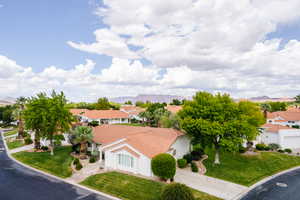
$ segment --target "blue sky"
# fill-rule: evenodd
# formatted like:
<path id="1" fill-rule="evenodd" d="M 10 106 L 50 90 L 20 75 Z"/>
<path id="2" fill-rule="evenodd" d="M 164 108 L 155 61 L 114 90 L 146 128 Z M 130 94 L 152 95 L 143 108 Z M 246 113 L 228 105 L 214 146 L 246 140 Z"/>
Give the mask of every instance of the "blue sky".
<path id="1" fill-rule="evenodd" d="M 91 1 L 83 0 L 48 0 L 44 1 L 32 0 L 0 0 L 0 4 L 4 6 L 0 9 L 0 25 L 1 29 L 0 46 L 0 54 L 4 55 L 17 61 L 17 63 L 23 66 L 30 66 L 36 71 L 40 71 L 44 68 L 53 65 L 57 66 L 64 69 L 68 69 L 79 63 L 83 63 L 86 58 L 91 59 L 95 61 L 99 67 L 107 66 L 111 63 L 111 58 L 107 56 L 97 55 L 81 52 L 67 45 L 66 41 L 77 41 L 92 42 L 94 39 L 93 30 L 104 27 L 99 17 L 93 14 L 95 10 L 96 4 Z"/>
<path id="2" fill-rule="evenodd" d="M 212 92 L 230 93 L 234 97 L 249 97 L 267 95 L 275 97 L 294 96 L 300 93 L 299 67 L 300 59 L 300 0 L 247 0 L 243 1 L 229 0 L 186 0 L 182 1 L 166 0 L 144 0 L 142 5 L 141 0 L 0 0 L 0 96 L 29 96 L 41 91 L 53 89 L 66 91 L 69 97 L 75 100 L 84 99 L 95 99 L 100 96 L 131 96 L 143 93 L 154 94 L 171 94 L 189 96 L 200 90 Z"/>

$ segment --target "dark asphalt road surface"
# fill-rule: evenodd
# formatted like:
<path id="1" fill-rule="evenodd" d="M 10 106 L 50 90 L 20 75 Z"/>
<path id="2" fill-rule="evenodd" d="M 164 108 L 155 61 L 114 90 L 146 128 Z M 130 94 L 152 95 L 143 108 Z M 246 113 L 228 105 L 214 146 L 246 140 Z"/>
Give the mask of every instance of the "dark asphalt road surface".
<path id="1" fill-rule="evenodd" d="M 279 176 L 257 187 L 252 190 L 243 198 L 240 200 L 300 200 L 300 169 L 297 169 Z"/>
<path id="2" fill-rule="evenodd" d="M 109 198 L 92 193 L 89 191 L 44 175 L 24 167 L 18 164 L 9 158 L 4 149 L 3 151 L 4 145 L 0 134 L 0 200 L 110 200 Z"/>

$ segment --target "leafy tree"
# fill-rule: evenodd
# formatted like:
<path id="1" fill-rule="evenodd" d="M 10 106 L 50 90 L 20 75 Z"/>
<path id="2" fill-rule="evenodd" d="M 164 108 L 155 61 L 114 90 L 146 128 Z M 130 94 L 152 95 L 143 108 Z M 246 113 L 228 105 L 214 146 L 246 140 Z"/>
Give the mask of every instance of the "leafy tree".
<path id="1" fill-rule="evenodd" d="M 72 134 L 74 135 L 74 139 L 75 143 L 80 144 L 80 152 L 81 156 L 85 156 L 87 143 L 91 141 L 93 137 L 92 130 L 90 127 L 83 126 L 80 126 L 76 127 Z"/>
<path id="2" fill-rule="evenodd" d="M 221 148 L 228 151 L 238 151 L 239 147 L 245 140 L 249 140 L 259 134 L 257 127 L 262 123 L 261 119 L 264 118 L 259 113 L 259 108 L 250 103 L 242 103 L 238 104 L 233 101 L 230 96 L 225 94 L 223 95 L 219 94 L 215 95 L 205 92 L 197 92 L 192 101 L 186 101 L 182 110 L 178 113 L 182 120 L 181 124 L 183 129 L 192 137 L 193 142 L 201 143 L 202 147 L 207 146 L 214 146 L 216 151 L 215 158 L 215 164 L 220 164 L 219 156 L 219 152 Z M 251 111 L 247 111 L 248 107 Z"/>
<path id="3" fill-rule="evenodd" d="M 38 149 L 40 148 L 40 139 L 41 137 L 49 139 L 50 143 L 51 155 L 55 154 L 54 153 L 54 143 L 53 145 L 54 136 L 68 131 L 71 127 L 71 123 L 73 120 L 73 116 L 69 111 L 67 107 L 67 101 L 62 91 L 58 95 L 54 90 L 49 98 L 45 93 L 41 93 L 36 96 L 38 97 L 31 97 L 28 103 L 24 112 L 25 126 L 28 129 L 32 129 L 35 133 L 35 148 Z"/>
<path id="4" fill-rule="evenodd" d="M 139 116 L 144 119 L 146 119 L 146 123 L 151 126 L 158 127 L 160 125 L 159 123 L 162 116 L 166 115 L 170 115 L 170 112 L 166 110 L 164 105 L 159 103 L 154 103 L 149 105 L 146 111 L 140 113 Z"/>
<path id="5" fill-rule="evenodd" d="M 95 109 L 100 110 L 109 110 L 111 107 L 111 105 L 106 97 L 102 97 L 104 98 L 99 98 L 96 104 L 95 105 Z"/>
<path id="6" fill-rule="evenodd" d="M 162 126 L 160 127 L 167 128 L 173 128 L 179 130 L 180 130 L 180 118 L 177 114 L 173 114 L 172 113 L 168 114 L 164 114 L 160 119 L 160 122 L 158 123 Z"/>
<path id="7" fill-rule="evenodd" d="M 126 101 L 125 104 L 128 105 L 132 105 L 132 101 L 128 100 L 130 101 Z"/>
<path id="8" fill-rule="evenodd" d="M 18 138 L 24 138 L 24 124 L 23 113 L 25 109 L 25 105 L 27 100 L 25 97 L 19 97 L 16 101 L 14 112 L 13 115 L 14 113 L 14 117 L 18 122 Z"/>
<path id="9" fill-rule="evenodd" d="M 159 177 L 164 180 L 172 179 L 175 175 L 176 171 L 176 162 L 175 158 L 171 155 L 166 153 L 162 153 L 155 156 L 151 161 L 151 168 L 153 172 L 153 174 Z"/>
<path id="10" fill-rule="evenodd" d="M 160 199 L 163 200 L 193 200 L 195 199 L 192 192 L 190 188 L 183 184 L 177 183 L 170 183 L 172 184 L 165 185 L 162 190 L 161 197 Z"/>
<path id="11" fill-rule="evenodd" d="M 269 102 L 269 103 L 271 107 L 271 112 L 282 111 L 286 111 L 287 109 L 287 104 L 284 102 Z"/>
<path id="12" fill-rule="evenodd" d="M 182 102 L 181 101 L 177 99 L 173 99 L 171 103 L 169 104 L 172 105 L 182 105 Z"/>
<path id="13" fill-rule="evenodd" d="M 295 101 L 296 103 L 300 103 L 300 94 L 295 97 Z"/>
<path id="14" fill-rule="evenodd" d="M 10 123 L 14 121 L 13 112 L 14 109 L 13 106 L 9 105 L 2 107 L 0 107 L 0 121 L 2 121 L 4 125 L 7 125 L 12 124 Z"/>

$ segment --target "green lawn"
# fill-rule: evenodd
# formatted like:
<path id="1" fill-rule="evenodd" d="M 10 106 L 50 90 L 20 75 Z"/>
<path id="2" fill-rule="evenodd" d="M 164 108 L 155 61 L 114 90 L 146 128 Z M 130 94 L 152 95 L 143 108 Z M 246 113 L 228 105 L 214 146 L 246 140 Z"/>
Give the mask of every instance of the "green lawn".
<path id="1" fill-rule="evenodd" d="M 207 171 L 206 175 L 226 180 L 247 186 L 249 186 L 268 176 L 272 175 L 278 172 L 300 165 L 300 157 L 292 156 L 275 152 L 262 152 L 258 155 L 252 156 L 248 156 L 242 155 L 238 153 L 232 153 L 224 152 L 220 154 L 221 164 L 219 165 L 213 165 L 214 157 L 214 153 L 208 153 L 209 158 L 204 161 Z"/>
<path id="2" fill-rule="evenodd" d="M 12 141 L 6 140 L 6 141 L 8 148 L 9 149 L 13 149 L 24 146 L 25 145 L 23 141 L 24 140 L 16 140 Z"/>
<path id="3" fill-rule="evenodd" d="M 17 134 L 17 130 L 14 130 L 6 132 L 4 134 L 5 137 Z"/>
<path id="4" fill-rule="evenodd" d="M 54 156 L 51 156 L 49 152 L 20 152 L 13 154 L 13 157 L 20 161 L 33 167 L 44 171 L 57 176 L 64 178 L 68 177 L 72 175 L 71 163 L 73 159 L 70 155 L 71 151 L 71 147 L 69 146 L 67 147 L 59 147 L 55 148 Z"/>
<path id="5" fill-rule="evenodd" d="M 81 184 L 91 188 L 98 190 L 102 192 L 107 193 L 125 200 L 158 200 L 160 195 L 161 190 L 164 184 L 162 183 L 129 175 L 116 172 L 110 172 L 108 173 L 98 174 L 89 177 L 79 184 Z M 198 191 L 193 190 L 195 197 L 196 197 L 202 200 L 218 200 L 218 198 L 209 195 Z"/>

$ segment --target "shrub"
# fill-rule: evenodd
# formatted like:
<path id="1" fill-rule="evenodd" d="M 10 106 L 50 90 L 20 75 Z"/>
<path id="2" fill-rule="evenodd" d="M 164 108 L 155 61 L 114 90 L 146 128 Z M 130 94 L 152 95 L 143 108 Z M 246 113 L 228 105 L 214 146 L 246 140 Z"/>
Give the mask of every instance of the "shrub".
<path id="1" fill-rule="evenodd" d="M 264 150 L 266 151 L 270 151 L 272 149 L 268 146 L 265 146 Z"/>
<path id="2" fill-rule="evenodd" d="M 184 154 L 183 159 L 184 159 L 188 162 L 186 163 L 191 163 L 192 161 L 192 155 L 189 153 L 185 155 Z"/>
<path id="3" fill-rule="evenodd" d="M 191 168 L 192 172 L 198 172 L 199 171 L 198 167 L 195 162 L 192 162 L 191 164 Z"/>
<path id="4" fill-rule="evenodd" d="M 298 125 L 292 125 L 292 128 L 300 129 L 300 126 Z"/>
<path id="5" fill-rule="evenodd" d="M 75 168 L 77 169 L 75 170 L 81 170 L 83 167 L 81 163 L 79 162 L 77 163 Z"/>
<path id="6" fill-rule="evenodd" d="M 277 151 L 280 153 L 284 153 L 284 150 L 280 149 Z"/>
<path id="7" fill-rule="evenodd" d="M 30 134 L 28 132 L 24 131 L 23 133 L 23 137 L 26 138 L 26 137 L 30 137 Z"/>
<path id="8" fill-rule="evenodd" d="M 155 175 L 165 180 L 167 180 L 174 177 L 174 176 L 176 172 L 176 161 L 174 157 L 169 154 L 163 153 L 164 154 L 159 154 L 153 158 L 152 157 L 151 164 L 151 168 L 154 174 Z"/>
<path id="9" fill-rule="evenodd" d="M 41 146 L 41 149 L 44 151 L 48 151 L 49 147 L 48 149 L 48 146 Z"/>
<path id="10" fill-rule="evenodd" d="M 239 149 L 239 153 L 245 153 L 247 149 L 248 148 L 246 148 L 242 146 L 240 146 Z"/>
<path id="11" fill-rule="evenodd" d="M 256 149 L 261 151 L 264 150 L 265 150 L 266 146 L 265 144 L 256 144 Z"/>
<path id="12" fill-rule="evenodd" d="M 88 123 L 89 126 L 93 126 L 94 127 L 99 126 L 99 121 L 92 121 Z"/>
<path id="13" fill-rule="evenodd" d="M 202 155 L 200 152 L 196 151 L 192 151 L 191 154 L 192 160 L 197 161 L 199 161 L 201 159 Z"/>
<path id="14" fill-rule="evenodd" d="M 177 162 L 179 168 L 185 168 L 187 165 L 187 161 L 184 159 L 178 159 Z"/>
<path id="15" fill-rule="evenodd" d="M 75 158 L 73 162 L 74 165 L 76 165 L 81 162 L 79 160 L 78 158 Z"/>
<path id="16" fill-rule="evenodd" d="M 271 150 L 275 151 L 279 149 L 280 147 L 280 145 L 275 143 L 272 143 L 267 146 L 269 146 Z"/>
<path id="17" fill-rule="evenodd" d="M 191 189 L 186 186 L 186 185 L 178 183 L 170 183 L 172 184 L 165 185 L 162 190 L 161 197 L 160 199 L 163 200 L 193 200 L 195 199 L 191 190 Z"/>
<path id="18" fill-rule="evenodd" d="M 92 156 L 91 158 L 90 156 L 89 163 L 95 163 L 96 161 L 96 157 Z"/>
<path id="19" fill-rule="evenodd" d="M 28 145 L 33 143 L 33 141 L 30 137 L 26 137 L 24 140 L 25 144 Z"/>
<path id="20" fill-rule="evenodd" d="M 292 153 L 292 150 L 288 148 L 287 148 L 283 150 L 285 151 L 283 152 Z"/>

